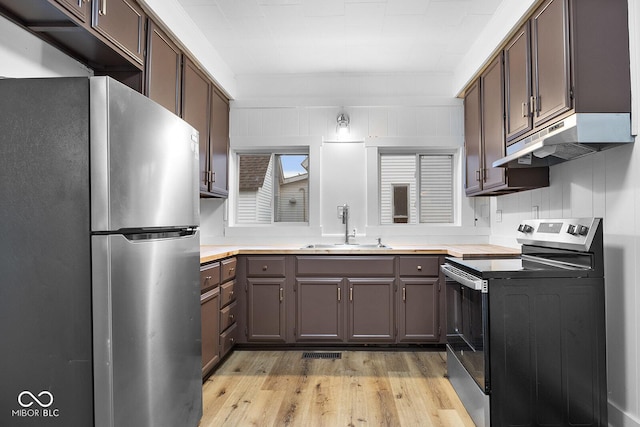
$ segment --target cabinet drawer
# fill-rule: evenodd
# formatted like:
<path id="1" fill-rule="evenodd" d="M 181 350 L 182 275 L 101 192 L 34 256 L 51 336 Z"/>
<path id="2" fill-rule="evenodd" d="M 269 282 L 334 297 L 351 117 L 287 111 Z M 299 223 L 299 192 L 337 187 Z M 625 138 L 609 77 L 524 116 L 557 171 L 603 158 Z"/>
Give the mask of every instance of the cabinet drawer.
<path id="1" fill-rule="evenodd" d="M 247 260 L 247 277 L 285 277 L 285 257 L 249 257 Z"/>
<path id="2" fill-rule="evenodd" d="M 392 276 L 395 274 L 395 256 L 298 256 L 296 259 L 296 267 L 297 275 L 303 276 L 362 277 L 369 277 Z"/>
<path id="3" fill-rule="evenodd" d="M 399 260 L 399 272 L 400 276 L 412 276 L 416 277 L 435 276 L 439 276 L 439 261 L 440 257 L 436 256 L 431 256 L 427 257 L 423 256 L 402 256 Z"/>
<path id="4" fill-rule="evenodd" d="M 220 330 L 223 331 L 235 322 L 237 318 L 237 308 L 238 306 L 236 300 L 234 302 L 220 310 Z"/>
<path id="5" fill-rule="evenodd" d="M 223 307 L 236 300 L 236 296 L 235 294 L 236 290 L 236 281 L 230 281 L 221 285 L 220 290 L 221 298 L 220 303 L 221 307 Z"/>
<path id="6" fill-rule="evenodd" d="M 220 283 L 220 262 L 214 262 L 216 263 L 202 265 L 200 268 L 200 282 L 202 291 L 212 288 Z"/>
<path id="7" fill-rule="evenodd" d="M 236 274 L 236 268 L 237 258 L 230 258 L 228 259 L 222 260 L 221 265 L 221 281 L 224 282 L 235 278 Z"/>
<path id="8" fill-rule="evenodd" d="M 232 326 L 220 334 L 221 352 L 222 355 L 226 354 L 234 345 L 237 338 L 237 323 L 234 323 Z"/>

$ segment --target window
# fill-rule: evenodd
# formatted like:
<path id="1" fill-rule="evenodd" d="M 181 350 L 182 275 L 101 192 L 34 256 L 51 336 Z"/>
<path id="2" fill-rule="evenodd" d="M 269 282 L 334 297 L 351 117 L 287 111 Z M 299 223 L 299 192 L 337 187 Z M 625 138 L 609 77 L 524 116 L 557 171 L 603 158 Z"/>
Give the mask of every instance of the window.
<path id="1" fill-rule="evenodd" d="M 454 218 L 453 205 L 453 155 L 449 154 L 380 154 L 380 220 L 381 224 L 405 223 L 409 224 L 426 223 L 452 223 Z"/>
<path id="2" fill-rule="evenodd" d="M 237 206 L 237 223 L 254 224 L 266 224 L 281 222 L 293 223 L 298 222 L 308 222 L 308 191 L 309 187 L 308 154 L 282 154 L 269 153 L 265 154 L 238 154 L 239 174 L 239 186 Z"/>

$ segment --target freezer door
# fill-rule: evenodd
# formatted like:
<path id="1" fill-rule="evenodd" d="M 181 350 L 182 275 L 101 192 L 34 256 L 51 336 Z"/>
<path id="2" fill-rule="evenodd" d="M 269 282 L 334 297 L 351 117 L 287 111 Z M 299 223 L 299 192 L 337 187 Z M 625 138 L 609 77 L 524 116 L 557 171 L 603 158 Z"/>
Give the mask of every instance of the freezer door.
<path id="1" fill-rule="evenodd" d="M 154 427 L 197 426 L 202 414 L 201 347 L 199 268 L 199 237 L 197 233 L 187 237 L 135 240 L 136 236 L 110 235 L 92 236 L 92 269 L 94 356 L 94 383 L 95 427 L 116 427 L 121 426 Z"/>
<path id="2" fill-rule="evenodd" d="M 90 81 L 90 129 L 91 227 L 94 232 L 141 228 L 155 228 L 199 225 L 199 189 L 198 185 L 199 155 L 198 132 L 183 120 L 156 103 L 116 81 L 107 77 L 92 77 Z"/>

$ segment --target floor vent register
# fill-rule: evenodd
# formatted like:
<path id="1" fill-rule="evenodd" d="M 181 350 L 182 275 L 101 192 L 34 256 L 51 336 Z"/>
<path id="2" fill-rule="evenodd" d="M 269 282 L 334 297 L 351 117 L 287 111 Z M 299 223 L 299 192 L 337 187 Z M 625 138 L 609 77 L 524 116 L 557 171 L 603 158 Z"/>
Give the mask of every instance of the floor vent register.
<path id="1" fill-rule="evenodd" d="M 339 352 L 304 352 L 302 356 L 303 359 L 341 359 L 341 353 Z"/>

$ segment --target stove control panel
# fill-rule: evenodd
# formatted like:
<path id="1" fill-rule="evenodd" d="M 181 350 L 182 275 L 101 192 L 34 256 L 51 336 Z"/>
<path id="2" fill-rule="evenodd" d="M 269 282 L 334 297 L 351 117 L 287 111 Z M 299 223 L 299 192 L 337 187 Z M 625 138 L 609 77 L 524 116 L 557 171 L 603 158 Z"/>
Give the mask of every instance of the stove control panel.
<path id="1" fill-rule="evenodd" d="M 568 249 L 588 251 L 597 230 L 602 224 L 601 218 L 574 218 L 570 219 L 545 219 L 525 220 L 519 224 L 517 240 L 522 244 L 563 248 Z"/>

